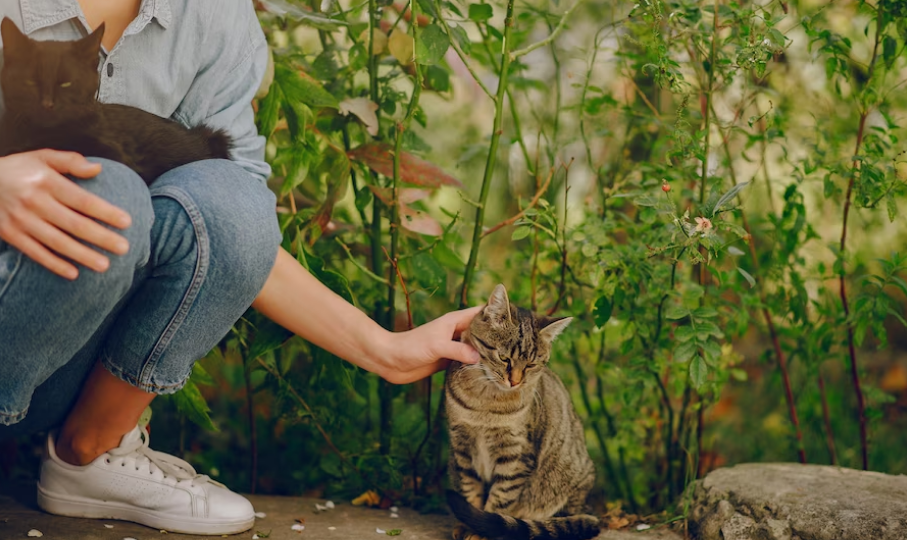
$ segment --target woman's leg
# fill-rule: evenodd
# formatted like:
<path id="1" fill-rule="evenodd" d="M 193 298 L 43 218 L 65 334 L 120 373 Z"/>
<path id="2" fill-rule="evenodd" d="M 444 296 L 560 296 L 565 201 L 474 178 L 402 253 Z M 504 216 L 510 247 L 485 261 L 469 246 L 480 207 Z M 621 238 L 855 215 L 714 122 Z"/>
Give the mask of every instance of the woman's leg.
<path id="1" fill-rule="evenodd" d="M 0 240 L 0 437 L 25 418 L 35 389 L 76 356 L 80 350 L 98 347 L 105 322 L 121 305 L 150 256 L 150 232 L 153 219 L 150 195 L 142 180 L 122 164 L 104 160 L 92 160 L 102 163 L 102 173 L 93 179 L 79 181 L 80 185 L 128 212 L 132 217 L 132 226 L 121 232 L 130 243 L 130 251 L 124 256 L 108 255 L 112 264 L 106 272 L 98 273 L 82 268 L 78 279 L 72 282 L 55 276 Z M 52 382 L 53 392 L 37 404 L 37 415 L 25 422 L 38 431 L 59 420 L 69 407 L 85 375 L 83 363 L 66 368 L 65 377 Z M 24 425 L 14 428 L 22 432 Z"/>
<path id="2" fill-rule="evenodd" d="M 275 262 L 280 236 L 274 211 L 275 195 L 231 161 L 213 160 L 183 166 L 160 177 L 150 190 L 154 216 L 149 259 L 122 309 L 118 311 L 99 353 L 101 365 L 93 370 L 56 443 L 49 439 L 38 491 L 39 505 L 53 513 L 85 517 L 110 517 L 132 520 L 161 529 L 198 534 L 238 533 L 251 527 L 254 520 L 250 503 L 200 475 L 183 461 L 148 449 L 148 435 L 135 427 L 138 416 L 154 395 L 175 392 L 185 384 L 197 359 L 205 355 L 219 341 L 258 295 Z M 71 451 L 70 461 L 86 465 L 76 466 L 61 458 Z"/>

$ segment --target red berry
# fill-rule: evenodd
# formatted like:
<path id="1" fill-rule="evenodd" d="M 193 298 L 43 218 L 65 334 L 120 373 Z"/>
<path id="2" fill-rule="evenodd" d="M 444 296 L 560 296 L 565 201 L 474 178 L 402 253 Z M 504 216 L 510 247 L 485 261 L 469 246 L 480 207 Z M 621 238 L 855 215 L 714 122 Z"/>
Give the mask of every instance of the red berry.
<path id="1" fill-rule="evenodd" d="M 665 181 L 663 181 L 663 183 L 661 187 L 662 191 L 666 193 L 670 191 L 671 189 L 670 185 Z"/>

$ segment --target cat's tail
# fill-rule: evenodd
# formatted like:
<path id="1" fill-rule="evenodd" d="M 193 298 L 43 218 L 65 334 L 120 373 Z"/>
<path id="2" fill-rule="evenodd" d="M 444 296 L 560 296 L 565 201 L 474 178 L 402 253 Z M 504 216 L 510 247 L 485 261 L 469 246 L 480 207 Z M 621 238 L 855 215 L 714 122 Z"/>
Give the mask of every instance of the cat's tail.
<path id="1" fill-rule="evenodd" d="M 230 151 L 233 146 L 233 140 L 224 130 L 218 129 L 213 129 L 207 126 L 202 125 L 191 128 L 190 131 L 194 132 L 206 139 L 211 157 L 219 159 L 230 159 Z"/>
<path id="2" fill-rule="evenodd" d="M 448 504 L 456 517 L 473 531 L 484 537 L 529 540 L 586 540 L 598 536 L 600 532 L 599 520 L 592 515 L 581 515 L 551 518 L 544 520 L 523 520 L 500 514 L 482 511 L 469 504 L 464 497 L 449 489 L 447 495 Z"/>

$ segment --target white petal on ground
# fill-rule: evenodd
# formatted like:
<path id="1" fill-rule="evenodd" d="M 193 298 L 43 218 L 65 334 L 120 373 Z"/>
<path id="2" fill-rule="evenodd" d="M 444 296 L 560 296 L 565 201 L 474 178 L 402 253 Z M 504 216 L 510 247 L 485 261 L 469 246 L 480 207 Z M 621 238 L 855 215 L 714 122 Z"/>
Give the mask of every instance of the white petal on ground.
<path id="1" fill-rule="evenodd" d="M 266 513 L 264 512 L 255 512 L 255 514 L 254 514 L 256 518 L 264 518 L 266 517 Z"/>
<path id="2" fill-rule="evenodd" d="M 252 540 L 259 540 L 260 536 L 259 538 L 258 534 L 254 534 L 252 537 Z"/>
<path id="3" fill-rule="evenodd" d="M 291 526 L 291 530 L 297 531 L 301 531 L 305 530 L 305 525 L 303 525 L 298 523 Z"/>
<path id="4" fill-rule="evenodd" d="M 360 98 L 346 99 L 339 103 L 339 110 L 341 114 L 346 115 L 350 113 L 354 114 L 366 127 L 368 133 L 373 136 L 377 136 L 379 127 L 376 112 L 380 106 L 365 97 L 358 97 Z"/>
<path id="5" fill-rule="evenodd" d="M 390 515 L 391 518 L 399 518 L 399 515 L 397 513 L 393 513 L 393 511 Z"/>
<path id="6" fill-rule="evenodd" d="M 651 528 L 651 526 L 647 524 L 640 524 L 635 528 L 639 531 L 641 531 L 646 530 Z"/>
<path id="7" fill-rule="evenodd" d="M 325 511 L 327 508 L 324 506 L 320 504 L 316 503 L 315 506 L 316 511 L 320 512 L 321 511 Z"/>
<path id="8" fill-rule="evenodd" d="M 335 508 L 335 504 L 330 500 L 328 500 L 325 504 L 324 506 L 328 509 L 332 509 Z"/>
<path id="9" fill-rule="evenodd" d="M 330 526 L 332 527 L 328 527 L 328 530 L 336 530 L 336 527 Z"/>
<path id="10" fill-rule="evenodd" d="M 389 509 L 390 512 L 393 513 L 397 513 L 399 510 L 397 506 L 391 506 Z"/>
<path id="11" fill-rule="evenodd" d="M 386 531 L 382 529 L 378 528 L 376 528 L 376 533 L 381 534 L 386 534 Z"/>
<path id="12" fill-rule="evenodd" d="M 114 528 L 114 525 L 106 524 L 104 524 L 104 527 L 110 529 Z"/>
<path id="13" fill-rule="evenodd" d="M 43 537 L 43 533 L 40 531 L 36 529 L 32 529 L 28 531 L 27 536 L 30 537 Z"/>

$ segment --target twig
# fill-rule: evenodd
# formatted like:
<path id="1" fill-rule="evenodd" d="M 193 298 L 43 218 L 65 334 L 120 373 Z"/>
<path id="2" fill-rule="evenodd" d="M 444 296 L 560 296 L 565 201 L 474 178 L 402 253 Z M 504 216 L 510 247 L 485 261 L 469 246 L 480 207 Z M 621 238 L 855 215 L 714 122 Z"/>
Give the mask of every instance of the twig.
<path id="1" fill-rule="evenodd" d="M 244 374 L 250 434 L 251 455 L 250 456 L 250 493 L 255 495 L 257 484 L 258 452 L 256 421 L 254 407 L 253 390 L 252 386 L 250 369 L 244 368 Z"/>
<path id="2" fill-rule="evenodd" d="M 823 413 L 823 417 L 826 433 L 826 438 L 831 464 L 836 466 L 838 462 L 836 452 L 834 438 L 831 424 L 824 380 L 821 371 L 821 363 L 818 368 L 818 380 Z"/>
<path id="3" fill-rule="evenodd" d="M 555 169 L 552 167 L 545 182 L 542 186 L 536 193 L 533 198 L 527 206 L 517 214 L 508 219 L 507 219 L 488 229 L 482 234 L 482 238 L 491 234 L 502 228 L 510 225 L 514 223 L 519 219 L 524 216 L 526 212 L 535 206 L 547 190 L 552 180 Z"/>
<path id="4" fill-rule="evenodd" d="M 396 259 L 392 259 L 386 248 L 383 245 L 382 248 L 388 260 L 391 264 L 395 272 L 401 286 L 401 290 L 403 291 L 406 303 L 408 331 L 414 328 L 411 305 L 410 296 L 403 277 L 399 269 Z"/>
<path id="5" fill-rule="evenodd" d="M 472 76 L 475 81 L 490 99 L 496 104 L 497 98 L 486 86 L 468 61 L 465 54 L 460 47 L 457 41 L 453 36 L 450 28 L 447 22 L 441 14 L 441 5 L 439 0 L 436 0 L 434 4 L 439 15 L 438 19 L 441 23 L 450 39 L 450 43 L 466 68 Z"/>
<path id="6" fill-rule="evenodd" d="M 583 4 L 585 0 L 578 0 L 571 8 L 564 13 L 554 31 L 550 33 L 548 37 L 533 44 L 523 49 L 517 50 L 509 54 L 510 61 L 530 53 L 535 50 L 546 46 L 557 38 L 559 34 L 563 31 L 570 16 L 579 6 Z"/>

